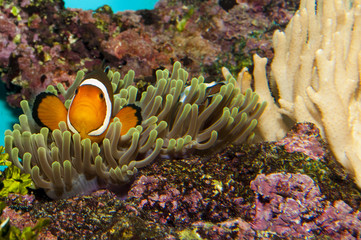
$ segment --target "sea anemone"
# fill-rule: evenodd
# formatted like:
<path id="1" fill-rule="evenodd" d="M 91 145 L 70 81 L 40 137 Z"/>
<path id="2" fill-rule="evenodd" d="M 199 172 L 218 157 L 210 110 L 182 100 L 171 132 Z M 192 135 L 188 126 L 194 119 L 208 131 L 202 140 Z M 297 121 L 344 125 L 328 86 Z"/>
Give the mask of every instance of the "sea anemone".
<path id="1" fill-rule="evenodd" d="M 267 103 L 258 103 L 258 95 L 249 89 L 242 94 L 240 88 L 235 87 L 235 80 L 230 74 L 218 93 L 210 96 L 203 77 L 193 78 L 187 88 L 188 73 L 176 61 L 171 76 L 168 70 L 157 70 L 156 75 L 157 81 L 155 86 L 150 86 L 141 95 L 140 101 L 136 102 L 138 89 L 132 85 L 134 77 L 134 71 L 129 71 L 122 80 L 119 73 L 109 71 L 108 76 L 112 83 L 114 94 L 114 102 L 113 113 L 117 113 L 125 104 L 135 104 L 141 107 L 143 120 L 141 124 L 131 129 L 124 135 L 120 135 L 122 124 L 117 117 L 110 125 L 105 137 L 101 144 L 93 143 L 88 139 L 81 139 L 80 134 L 73 134 L 68 130 L 65 122 L 59 122 L 59 128 L 51 132 L 45 127 L 39 128 L 32 118 L 28 101 L 22 101 L 21 106 L 24 113 L 19 118 L 19 124 L 15 124 L 12 130 L 5 131 L 5 149 L 11 161 L 25 173 L 30 173 L 36 186 L 45 190 L 48 196 L 54 199 L 70 197 L 82 193 L 88 193 L 100 187 L 114 184 L 119 185 L 129 182 L 139 169 L 151 163 L 159 156 L 164 157 L 183 156 L 191 151 L 215 151 L 223 148 L 230 143 L 239 143 L 252 140 L 254 135 L 253 131 L 257 124 L 257 119 L 262 113 Z M 47 91 L 55 93 L 60 92 L 61 98 L 65 99 L 64 104 L 68 108 L 72 97 L 84 75 L 84 71 L 79 71 L 74 84 L 66 91 L 60 83 L 57 87 L 49 86 Z"/>

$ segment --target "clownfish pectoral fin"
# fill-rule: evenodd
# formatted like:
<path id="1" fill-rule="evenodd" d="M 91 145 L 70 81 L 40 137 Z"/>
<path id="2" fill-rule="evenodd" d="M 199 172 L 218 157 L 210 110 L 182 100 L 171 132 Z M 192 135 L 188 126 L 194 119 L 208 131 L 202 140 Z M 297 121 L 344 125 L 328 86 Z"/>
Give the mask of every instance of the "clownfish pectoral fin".
<path id="1" fill-rule="evenodd" d="M 55 95 L 51 93 L 44 92 L 37 95 L 33 107 L 32 115 L 35 121 L 38 125 L 43 127 L 47 127 L 52 130 L 60 128 L 58 126 L 60 121 L 66 122 L 67 118 L 67 110 L 64 105 L 62 101 Z"/>
<path id="2" fill-rule="evenodd" d="M 141 113 L 141 108 L 133 104 L 129 104 L 129 105 L 124 106 L 116 115 L 115 117 L 119 118 L 120 122 L 122 123 L 121 134 L 122 135 L 126 134 L 130 128 L 134 127 L 140 124 L 141 124 L 142 120 Z"/>

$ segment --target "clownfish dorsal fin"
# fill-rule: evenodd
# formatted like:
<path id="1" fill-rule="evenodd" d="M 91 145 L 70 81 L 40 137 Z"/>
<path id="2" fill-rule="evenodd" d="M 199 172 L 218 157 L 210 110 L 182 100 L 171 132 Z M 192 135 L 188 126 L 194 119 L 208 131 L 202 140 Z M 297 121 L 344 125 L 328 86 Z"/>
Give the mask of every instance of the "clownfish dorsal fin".
<path id="1" fill-rule="evenodd" d="M 67 118 L 67 110 L 62 102 L 57 96 L 52 93 L 46 92 L 42 92 L 36 96 L 33 107 L 32 114 L 33 118 L 38 125 L 42 127 L 47 127 L 51 130 L 58 129 L 58 125 L 60 121 L 66 122 Z"/>
<path id="2" fill-rule="evenodd" d="M 122 123 L 121 134 L 122 135 L 126 134 L 130 128 L 135 127 L 141 124 L 142 120 L 141 112 L 141 108 L 137 106 L 134 104 L 129 104 L 125 106 L 116 114 L 115 118 L 116 116 L 120 121 Z"/>

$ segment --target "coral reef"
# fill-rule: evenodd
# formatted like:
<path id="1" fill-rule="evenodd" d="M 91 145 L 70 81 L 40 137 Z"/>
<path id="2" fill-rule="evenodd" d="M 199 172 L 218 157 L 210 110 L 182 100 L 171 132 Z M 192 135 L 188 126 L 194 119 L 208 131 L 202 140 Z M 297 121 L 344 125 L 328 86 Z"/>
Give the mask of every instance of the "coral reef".
<path id="1" fill-rule="evenodd" d="M 214 80 L 218 78 L 220 68 L 225 65 L 235 73 L 243 67 L 252 64 L 251 57 L 254 52 L 267 57 L 273 57 L 270 41 L 273 28 L 283 28 L 295 10 L 295 4 L 288 1 L 281 0 L 265 3 L 266 7 L 260 7 L 264 3 L 250 1 L 237 4 L 227 12 L 221 8 L 215 0 L 187 2 L 173 1 L 159 1 L 154 10 L 129 11 L 113 13 L 105 8 L 101 8 L 94 12 L 77 9 L 65 9 L 61 0 L 41 1 L 3 0 L 0 4 L 0 73 L 9 90 L 8 102 L 13 106 L 20 106 L 21 100 L 30 98 L 46 88 L 49 84 L 56 85 L 61 82 L 66 88 L 74 82 L 76 73 L 80 69 L 91 69 L 103 61 L 124 76 L 131 68 L 137 73 L 137 78 L 146 82 L 155 80 L 154 72 L 160 68 L 171 68 L 175 60 L 180 60 L 192 75 L 202 73 L 206 79 Z"/>
<path id="2" fill-rule="evenodd" d="M 118 196 L 108 190 L 100 190 L 90 195 L 59 200 L 49 201 L 36 192 L 36 198 L 12 195 L 7 198 L 7 205 L 20 213 L 28 213 L 34 221 L 39 218 L 50 218 L 52 222 L 43 234 L 50 234 L 62 238 L 86 239 L 91 237 L 99 239 L 132 239 L 136 238 L 171 239 L 239 239 L 243 237 L 249 239 L 282 238 L 356 239 L 360 238 L 361 215 L 359 211 L 361 204 L 361 193 L 348 175 L 344 173 L 342 168 L 334 159 L 312 124 L 298 124 L 293 128 L 292 139 L 298 152 L 292 152 L 277 143 L 262 143 L 230 147 L 213 156 L 203 155 L 182 159 L 167 159 L 155 162 L 142 169 L 132 185 L 128 186 L 126 198 Z M 318 155 L 321 149 L 323 157 L 316 159 L 310 157 Z M 306 152 L 299 146 L 305 146 Z M 318 147 L 310 147 L 313 143 Z"/>
<path id="3" fill-rule="evenodd" d="M 267 59 L 255 56 L 254 81 L 255 91 L 260 94 L 261 98 L 271 104 L 260 120 L 259 129 L 265 140 L 275 140 L 283 137 L 289 126 L 289 119 L 295 122 L 312 122 L 316 124 L 326 139 L 337 159 L 345 168 L 355 175 L 355 182 L 361 187 L 361 164 L 360 107 L 360 89 L 361 53 L 361 45 L 359 40 L 361 36 L 361 1 L 328 1 L 302 0 L 298 11 L 287 26 L 284 32 L 278 31 L 274 33 L 273 40 L 275 55 L 271 65 L 270 87 L 266 78 L 266 67 Z M 277 104 L 273 97 L 277 96 Z M 288 118 L 284 119 L 285 114 Z"/>
<path id="4" fill-rule="evenodd" d="M 5 149 L 11 161 L 24 172 L 30 174 L 36 186 L 45 189 L 48 195 L 52 198 L 70 197 L 81 193 L 87 193 L 109 184 L 123 184 L 129 182 L 131 177 L 142 167 L 149 164 L 160 154 L 171 156 L 189 154 L 191 150 L 214 152 L 232 143 L 239 143 L 252 140 L 254 136 L 253 130 L 257 124 L 257 119 L 262 113 L 266 104 L 257 102 L 259 97 L 248 88 L 244 96 L 240 89 L 235 87 L 235 78 L 228 77 L 218 93 L 209 97 L 203 77 L 193 78 L 187 88 L 188 74 L 176 61 L 171 76 L 168 70 L 158 70 L 156 86 L 150 86 L 142 94 L 139 104 L 142 110 L 142 123 L 121 136 L 122 123 L 117 118 L 111 123 L 101 144 L 91 143 L 90 139 L 81 139 L 78 133 L 72 135 L 64 122 L 59 122 L 59 128 L 50 133 L 48 128 L 44 127 L 40 129 L 34 124 L 27 100 L 22 102 L 24 114 L 19 117 L 20 124 L 14 124 L 14 131 L 8 130 L 5 134 Z M 135 72 L 131 71 L 120 80 L 120 74 L 108 72 L 115 92 L 113 114 L 117 113 L 123 105 L 136 103 L 137 89 L 132 85 Z M 81 80 L 84 73 L 80 71 L 74 83 L 66 92 L 62 84 L 57 85 L 65 102 L 65 106 L 68 107 L 73 95 Z M 52 86 L 47 89 L 56 95 L 57 91 Z M 19 162 L 19 156 L 24 162 Z"/>
<path id="5" fill-rule="evenodd" d="M 42 217 L 49 217 L 52 223 L 39 234 L 39 239 L 63 238 L 82 239 L 285 239 L 293 238 L 338 239 L 360 239 L 361 210 L 361 194 L 350 176 L 333 157 L 321 135 L 329 142 L 329 136 L 321 122 L 326 119 L 321 107 L 324 96 L 337 100 L 338 94 L 324 93 L 316 82 L 323 79 L 318 71 L 321 65 L 336 69 L 343 61 L 338 54 L 348 55 L 339 49 L 350 46 L 346 41 L 358 36 L 358 20 L 354 22 L 353 35 L 343 38 L 346 42 L 335 51 L 329 52 L 327 44 L 333 45 L 333 39 L 340 40 L 340 35 L 332 33 L 335 29 L 350 35 L 349 27 L 327 25 L 344 21 L 352 25 L 352 19 L 359 19 L 359 9 L 341 11 L 344 1 L 325 1 L 318 1 L 318 12 L 312 15 L 307 9 L 314 9 L 312 1 L 302 1 L 301 8 L 286 31 L 285 36 L 308 32 L 301 26 L 320 27 L 313 21 L 298 25 L 306 15 L 319 21 L 321 12 L 333 21 L 324 21 L 329 30 L 324 38 L 323 52 L 318 52 L 311 75 L 287 72 L 287 79 L 300 78 L 315 80 L 303 94 L 290 90 L 291 100 L 286 98 L 282 89 L 288 84 L 271 82 L 272 87 L 279 85 L 279 94 L 275 90 L 268 100 L 271 104 L 275 96 L 282 105 L 269 108 L 276 116 L 263 122 L 263 128 L 274 131 L 278 141 L 231 146 L 212 156 L 203 151 L 193 151 L 191 155 L 169 154 L 167 150 L 170 142 L 164 140 L 160 153 L 169 157 L 145 166 L 137 173 L 125 171 L 122 176 L 136 178 L 132 184 L 123 186 L 122 193 L 127 192 L 126 196 L 117 195 L 118 188 L 97 191 L 85 196 L 49 201 L 41 190 L 30 191 L 27 195 L 11 194 L 4 199 L 8 206 L 4 214 L 18 227 L 31 226 Z M 113 13 L 107 7 L 99 8 L 96 12 L 64 9 L 60 0 L 50 4 L 45 1 L 4 1 L 0 3 L 0 67 L 2 78 L 13 92 L 8 99 L 11 104 L 19 105 L 20 101 L 46 89 L 48 85 L 62 84 L 58 91 L 68 100 L 73 89 L 77 69 L 91 68 L 103 59 L 127 78 L 134 78 L 133 73 L 124 75 L 133 68 L 142 80 L 136 83 L 140 93 L 152 83 L 154 96 L 160 84 L 156 79 L 167 79 L 169 72 L 156 70 L 170 67 L 175 59 L 180 59 L 192 75 L 202 72 L 206 80 L 218 79 L 219 71 L 224 64 L 233 73 L 246 66 L 252 71 L 251 55 L 256 53 L 269 59 L 273 57 L 269 38 L 275 28 L 283 29 L 298 1 L 243 0 L 231 1 L 226 11 L 214 0 L 160 1 L 154 11 Z M 299 49 L 292 38 L 282 45 L 282 34 L 278 31 L 276 39 L 276 57 L 271 72 L 275 79 L 283 79 L 275 69 L 288 59 L 287 66 L 302 66 L 304 71 L 309 61 L 304 53 L 279 55 L 277 48 Z M 262 97 L 270 93 L 265 76 L 267 62 L 255 57 L 254 85 L 245 71 L 240 75 L 244 82 L 234 83 L 245 94 L 248 86 L 254 86 Z M 304 97 L 308 107 L 318 105 L 312 117 L 322 114 L 319 122 L 297 124 L 288 132 L 293 120 L 300 121 L 286 107 L 289 102 L 297 113 L 297 96 Z M 93 160 L 90 167 L 109 180 L 119 172 L 109 171 L 110 175 L 104 174 L 111 166 L 103 155 L 104 146 L 93 147 L 84 141 L 78 149 L 88 148 L 91 160 L 95 156 L 98 167 Z M 136 101 L 142 98 L 124 78 L 122 83 L 116 82 L 114 86 L 124 84 L 117 107 L 121 107 L 128 101 Z M 39 173 L 58 174 L 59 165 L 38 164 Z M 33 139 L 40 146 L 43 140 L 54 138 L 45 130 L 37 129 Z M 21 132 L 26 120 L 32 129 L 31 119 L 23 116 L 15 128 Z M 150 152 L 125 158 L 138 161 L 147 157 L 154 148 L 151 144 Z M 71 143 L 74 139 L 64 133 L 67 129 L 61 128 L 60 142 L 67 138 Z M 60 174 L 69 170 L 69 163 L 60 163 Z M 177 142 L 173 149 L 191 150 Z M 67 152 L 53 143 L 53 152 Z M 322 4 L 331 4 L 327 11 L 320 11 Z M 145 129 L 143 125 L 132 132 L 144 133 Z M 307 34 L 307 44 L 311 45 L 312 34 Z M 199 79 L 187 82 L 192 85 L 203 81 Z M 290 122 L 285 123 L 282 114 L 288 115 Z M 352 63 L 347 70 L 352 72 L 356 69 Z M 230 80 L 230 72 L 223 70 L 224 75 Z M 146 111 L 149 116 L 154 112 L 150 106 Z M 90 170 L 80 165 L 72 169 Z M 357 116 L 350 123 L 357 127 Z M 50 181 L 44 174 L 39 181 Z M 120 150 L 124 154 L 130 143 Z M 354 65 L 358 63 L 357 51 L 352 52 L 357 56 Z M 346 122 L 340 121 L 335 124 L 341 126 Z M 333 112 L 336 118 L 344 116 Z M 304 52 L 312 48 L 302 47 Z M 187 133 L 178 133 L 183 138 Z M 47 90 L 55 92 L 55 87 Z M 119 122 L 112 125 L 120 127 Z M 23 104 L 25 111 L 30 110 Z M 276 128 L 281 123 L 283 128 Z"/>

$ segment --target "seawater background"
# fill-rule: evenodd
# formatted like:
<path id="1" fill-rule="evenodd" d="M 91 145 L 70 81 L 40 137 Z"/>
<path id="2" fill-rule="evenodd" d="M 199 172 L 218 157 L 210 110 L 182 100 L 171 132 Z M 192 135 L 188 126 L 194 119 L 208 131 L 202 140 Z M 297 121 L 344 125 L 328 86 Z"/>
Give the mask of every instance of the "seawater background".
<path id="1" fill-rule="evenodd" d="M 114 13 L 119 11 L 130 10 L 149 9 L 153 9 L 155 4 L 156 4 L 157 0 L 138 0 L 134 1 L 116 0 L 103 0 L 105 1 L 93 0 L 82 1 L 76 0 L 64 0 L 65 4 L 65 7 L 74 8 L 80 8 L 86 10 L 94 10 L 104 5 L 110 5 Z"/>
<path id="2" fill-rule="evenodd" d="M 14 124 L 18 122 L 18 117 L 22 112 L 20 108 L 16 109 L 12 108 L 7 104 L 6 99 L 6 94 L 5 85 L 2 81 L 0 84 L 0 119 L 1 117 L 0 123 L 1 121 L 0 128 L 0 146 L 4 146 L 4 133 L 7 129 L 11 129 Z M 5 168 L 0 166 L 0 171 L 1 171 L 5 170 L 3 169 Z"/>
<path id="3" fill-rule="evenodd" d="M 80 8 L 86 10 L 94 10 L 106 4 L 110 6 L 114 12 L 122 11 L 127 10 L 152 9 L 153 9 L 155 4 L 156 4 L 157 0 L 139 0 L 135 1 L 109 0 L 105 1 L 93 0 L 82 1 L 76 0 L 65 0 L 65 7 L 70 8 Z M 6 94 L 5 85 L 2 81 L 0 84 L 0 116 L 1 120 L 0 129 L 0 146 L 4 146 L 4 132 L 8 129 L 12 129 L 13 124 L 18 123 L 18 116 L 22 113 L 21 109 L 14 109 L 9 106 L 6 102 Z"/>
<path id="4" fill-rule="evenodd" d="M 1 120 L 0 121 L 1 122 L 0 127 L 0 133 L 2 134 L 0 138 L 0 145 L 4 147 L 4 133 L 7 129 L 11 129 L 14 124 L 18 122 L 18 117 L 22 112 L 20 108 L 16 109 L 12 108 L 7 104 L 6 99 L 7 94 L 6 96 L 5 84 L 1 81 L 0 88 L 0 116 Z"/>

